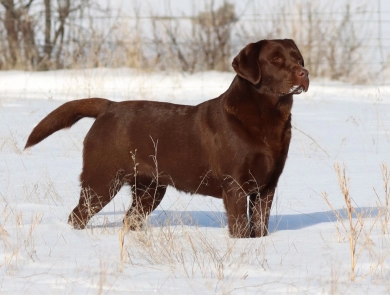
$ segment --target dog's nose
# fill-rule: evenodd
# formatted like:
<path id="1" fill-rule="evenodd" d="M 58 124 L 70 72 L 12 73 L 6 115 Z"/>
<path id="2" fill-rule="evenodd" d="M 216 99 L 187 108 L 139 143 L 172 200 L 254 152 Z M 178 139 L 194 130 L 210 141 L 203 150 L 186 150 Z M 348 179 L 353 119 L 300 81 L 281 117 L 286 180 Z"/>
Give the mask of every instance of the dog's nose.
<path id="1" fill-rule="evenodd" d="M 308 77 L 309 73 L 306 69 L 302 68 L 299 70 L 297 70 L 296 74 L 299 78 L 303 78 Z"/>

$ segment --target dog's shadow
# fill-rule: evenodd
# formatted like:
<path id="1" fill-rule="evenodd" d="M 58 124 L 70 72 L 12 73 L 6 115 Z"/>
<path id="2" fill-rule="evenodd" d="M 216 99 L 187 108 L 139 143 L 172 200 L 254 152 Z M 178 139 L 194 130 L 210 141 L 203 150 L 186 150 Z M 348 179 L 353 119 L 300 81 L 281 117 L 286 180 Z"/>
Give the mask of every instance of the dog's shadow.
<path id="1" fill-rule="evenodd" d="M 279 215 L 274 215 L 270 217 L 269 230 L 271 232 L 283 231 L 288 230 L 297 230 L 317 225 L 323 223 L 332 223 L 336 222 L 339 218 L 346 219 L 348 218 L 348 214 L 346 210 L 342 209 L 338 209 L 334 211 L 328 211 L 307 213 Z M 366 218 L 375 218 L 379 213 L 379 208 L 375 207 L 361 207 L 356 209 L 356 213 L 353 214 L 353 218 L 356 218 L 356 215 L 362 216 Z"/>
<path id="2" fill-rule="evenodd" d="M 202 228 L 223 228 L 227 226 L 227 220 L 225 212 L 215 211 L 185 211 L 163 210 L 156 210 L 148 217 L 148 224 L 152 227 L 177 226 L 196 226 Z M 335 214 L 333 211 L 327 211 L 310 213 L 270 215 L 269 230 L 271 233 L 280 231 L 291 230 L 297 230 L 323 223 L 336 222 L 338 218 L 337 218 L 336 214 L 343 219 L 347 218 L 347 212 L 343 209 L 338 209 Z M 366 217 L 377 217 L 380 209 L 376 207 L 362 207 L 360 208 L 356 208 L 356 213 Z M 103 225 L 95 225 L 87 226 L 92 228 L 111 227 L 122 227 L 122 221 L 110 223 Z M 101 214 L 110 215 L 110 212 L 100 213 Z"/>

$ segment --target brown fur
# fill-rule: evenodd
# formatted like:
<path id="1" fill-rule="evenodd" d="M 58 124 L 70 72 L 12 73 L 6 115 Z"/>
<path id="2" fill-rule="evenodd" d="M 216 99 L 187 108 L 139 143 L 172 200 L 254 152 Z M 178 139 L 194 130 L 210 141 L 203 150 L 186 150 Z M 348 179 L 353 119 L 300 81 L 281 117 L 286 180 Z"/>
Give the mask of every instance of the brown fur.
<path id="1" fill-rule="evenodd" d="M 303 67 L 303 59 L 293 40 L 264 40 L 246 46 L 233 61 L 233 66 L 237 74 L 228 90 L 218 97 L 195 106 L 178 105 L 169 103 L 145 101 L 134 101 L 114 102 L 99 97 L 68 102 L 53 111 L 35 127 L 28 139 L 26 148 L 31 147 L 58 130 L 69 127 L 83 117 L 97 118 L 84 140 L 83 169 L 80 177 L 82 190 L 79 202 L 69 217 L 69 223 L 79 229 L 84 228 L 92 216 L 101 210 L 115 195 L 124 183 L 132 186 L 133 202 L 125 217 L 125 222 L 132 229 L 140 228 L 143 219 L 158 206 L 164 196 L 167 186 L 171 185 L 181 191 L 222 198 L 226 207 L 229 231 L 232 237 L 258 237 L 266 235 L 271 205 L 277 183 L 285 165 L 291 137 L 291 111 L 294 95 L 307 90 L 309 85 L 308 72 Z"/>

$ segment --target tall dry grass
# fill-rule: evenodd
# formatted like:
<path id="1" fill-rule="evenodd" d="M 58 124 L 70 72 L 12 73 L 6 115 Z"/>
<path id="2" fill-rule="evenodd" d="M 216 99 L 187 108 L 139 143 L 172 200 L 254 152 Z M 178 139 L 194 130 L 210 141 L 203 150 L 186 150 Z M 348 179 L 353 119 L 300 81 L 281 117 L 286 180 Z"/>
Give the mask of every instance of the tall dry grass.
<path id="1" fill-rule="evenodd" d="M 346 206 L 343 210 L 336 210 L 330 201 L 326 192 L 322 193 L 323 198 L 335 216 L 337 221 L 335 224 L 339 243 L 343 240 L 344 234 L 349 242 L 350 266 L 350 281 L 355 281 L 358 262 L 364 253 L 368 253 L 369 256 L 375 260 L 373 265 L 371 265 L 367 274 L 362 275 L 363 278 L 383 267 L 384 262 L 390 254 L 390 249 L 380 253 L 376 252 L 373 247 L 373 243 L 371 236 L 377 223 L 380 222 L 383 230 L 384 219 L 386 221 L 388 209 L 383 211 L 382 206 L 377 208 L 377 214 L 373 208 L 365 210 L 356 207 L 350 193 L 350 179 L 346 174 L 346 169 L 345 165 L 341 167 L 339 163 L 335 163 L 334 167 L 337 177 L 340 190 Z M 386 186 L 387 184 L 387 170 L 383 170 L 385 165 L 382 165 L 382 175 Z M 385 197 L 387 191 L 385 187 Z"/>
<path id="2" fill-rule="evenodd" d="M 383 234 L 389 234 L 390 211 L 390 188 L 389 184 L 390 178 L 390 172 L 388 168 L 388 166 L 385 162 L 381 164 L 381 168 L 383 185 L 383 194 L 384 196 L 382 201 L 382 199 L 377 192 L 375 188 L 374 187 L 374 191 L 377 197 L 377 202 L 380 216 L 381 215 L 382 216 L 381 221 L 381 226 Z"/>
<path id="3" fill-rule="evenodd" d="M 255 2 L 247 4 L 254 11 L 241 11 L 239 7 L 227 1 L 204 0 L 193 7 L 188 15 L 179 15 L 172 10 L 169 0 L 163 15 L 154 9 L 153 3 L 133 2 L 132 7 L 127 10 L 113 8 L 103 2 L 81 1 L 65 2 L 70 4 L 64 7 L 57 5 L 50 7 L 41 4 L 51 2 L 46 0 L 32 1 L 31 8 L 21 10 L 18 4 L 12 10 L 5 5 L 0 6 L 0 16 L 4 16 L 0 24 L 0 69 L 15 69 L 38 70 L 70 68 L 113 67 L 129 67 L 148 71 L 161 70 L 173 70 L 188 72 L 210 70 L 229 71 L 232 58 L 246 44 L 260 39 L 289 38 L 295 40 L 302 52 L 311 77 L 325 77 L 336 80 L 344 80 L 357 83 L 372 82 L 378 74 L 371 66 L 375 50 L 384 50 L 380 48 L 369 49 L 368 41 L 374 30 L 368 23 L 372 18 L 371 2 L 363 1 L 357 5 L 351 1 L 347 1 L 342 5 L 336 1 L 327 2 L 319 1 L 287 1 Z M 11 22 L 18 24 L 12 30 L 6 25 Z M 45 18 L 37 17 L 44 14 L 52 22 L 44 22 Z M 45 43 L 40 42 L 40 35 L 45 36 Z M 381 70 L 385 70 L 387 65 L 383 60 Z M 23 35 L 23 28 L 29 28 Z M 49 14 L 50 9 L 57 12 Z"/>

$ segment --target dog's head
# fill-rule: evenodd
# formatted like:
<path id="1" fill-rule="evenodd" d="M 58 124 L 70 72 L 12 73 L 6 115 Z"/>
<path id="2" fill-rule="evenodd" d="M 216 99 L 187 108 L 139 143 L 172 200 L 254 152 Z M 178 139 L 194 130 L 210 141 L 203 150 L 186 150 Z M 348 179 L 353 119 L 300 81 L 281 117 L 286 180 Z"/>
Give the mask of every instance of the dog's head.
<path id="1" fill-rule="evenodd" d="M 290 39 L 282 40 L 263 40 L 256 43 L 248 44 L 234 59 L 232 65 L 237 74 L 251 83 L 261 92 L 274 94 L 278 96 L 282 96 L 290 94 L 297 94 L 308 90 L 309 84 L 308 72 L 304 67 L 304 61 L 302 56 L 294 41 Z"/>

